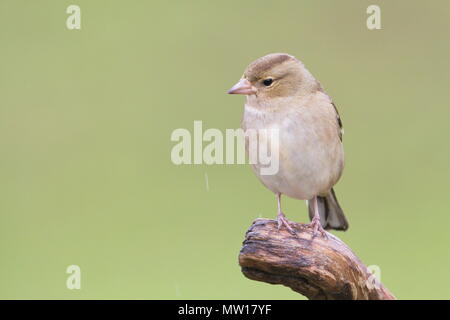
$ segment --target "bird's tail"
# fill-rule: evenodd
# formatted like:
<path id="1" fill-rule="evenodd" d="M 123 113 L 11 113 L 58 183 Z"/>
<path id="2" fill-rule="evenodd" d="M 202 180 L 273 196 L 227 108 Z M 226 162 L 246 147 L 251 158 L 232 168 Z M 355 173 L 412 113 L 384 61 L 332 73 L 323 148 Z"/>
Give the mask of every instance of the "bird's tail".
<path id="1" fill-rule="evenodd" d="M 339 204 L 336 197 L 335 193 L 332 188 L 325 197 L 317 196 L 320 219 L 321 224 L 324 229 L 331 229 L 340 230 L 344 231 L 348 229 L 348 223 L 346 219 L 342 209 Z M 310 219 L 312 219 L 314 215 L 314 209 L 312 201 L 308 201 L 308 206 Z"/>

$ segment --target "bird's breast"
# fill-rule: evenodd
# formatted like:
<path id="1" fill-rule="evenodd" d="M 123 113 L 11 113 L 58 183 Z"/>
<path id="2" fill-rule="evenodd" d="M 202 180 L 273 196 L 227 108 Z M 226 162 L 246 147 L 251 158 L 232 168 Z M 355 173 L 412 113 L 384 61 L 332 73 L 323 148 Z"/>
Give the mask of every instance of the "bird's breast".
<path id="1" fill-rule="evenodd" d="M 264 165 L 258 162 L 252 165 L 254 172 L 264 185 L 275 193 L 281 193 L 297 199 L 310 199 L 316 195 L 327 192 L 338 180 L 343 168 L 343 150 L 342 145 L 336 134 L 335 128 L 329 126 L 327 121 L 319 117 L 317 113 L 299 108 L 285 112 L 271 112 L 252 106 L 246 105 L 242 124 L 243 130 L 262 131 L 278 130 L 278 169 L 275 174 L 265 175 L 260 171 Z M 258 150 L 265 144 L 264 151 L 274 144 L 272 135 L 266 134 L 257 140 Z M 246 136 L 247 152 L 251 143 Z"/>

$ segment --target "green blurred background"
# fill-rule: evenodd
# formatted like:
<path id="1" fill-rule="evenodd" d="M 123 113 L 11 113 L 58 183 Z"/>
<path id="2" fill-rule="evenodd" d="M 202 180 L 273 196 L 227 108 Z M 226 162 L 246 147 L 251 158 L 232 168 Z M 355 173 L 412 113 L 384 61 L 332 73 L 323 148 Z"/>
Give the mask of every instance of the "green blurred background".
<path id="1" fill-rule="evenodd" d="M 0 0 L 0 180 L 0 298 L 55 298 L 194 299 L 198 298 L 303 299 L 288 288 L 247 280 L 241 273 L 236 259 L 246 230 L 257 216 L 274 218 L 277 210 L 274 196 L 260 184 L 247 165 L 175 165 L 170 161 L 171 133 L 176 128 L 192 129 L 194 120 L 202 120 L 204 128 L 239 128 L 244 98 L 224 94 L 237 81 L 250 61 L 271 52 L 288 52 L 301 59 L 332 96 L 339 109 L 345 126 L 346 171 L 335 189 L 351 225 L 347 233 L 337 233 L 367 264 L 381 267 L 381 281 L 399 298 L 450 298 L 450 268 L 449 125 L 450 109 L 448 89 L 450 80 L 449 1 L 225 1 L 36 1 Z M 306 204 L 297 200 L 285 199 L 285 212 L 291 220 L 307 222 Z M 368 31 L 366 9 L 371 3 L 381 6 L 382 30 Z M 81 6 L 81 30 L 66 29 L 66 7 L 72 3 Z M 73 263 L 81 267 L 81 290 L 66 289 L 66 268 Z"/>

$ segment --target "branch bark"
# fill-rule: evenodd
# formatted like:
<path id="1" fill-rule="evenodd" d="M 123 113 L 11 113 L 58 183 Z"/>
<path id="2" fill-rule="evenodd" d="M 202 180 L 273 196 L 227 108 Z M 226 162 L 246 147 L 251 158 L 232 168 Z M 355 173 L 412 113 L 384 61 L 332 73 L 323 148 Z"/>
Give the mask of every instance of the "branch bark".
<path id="1" fill-rule="evenodd" d="M 282 284 L 303 295 L 310 299 L 333 300 L 337 299 L 364 300 L 391 300 L 396 299 L 375 277 L 351 250 L 348 246 L 329 232 L 327 240 L 321 236 L 313 237 L 313 232 L 308 225 L 294 223 L 290 223 L 298 235 L 292 235 L 283 227 L 278 230 L 276 221 L 267 219 L 256 219 L 247 232 L 239 257 L 239 263 L 245 276 L 250 279 L 275 284 Z"/>

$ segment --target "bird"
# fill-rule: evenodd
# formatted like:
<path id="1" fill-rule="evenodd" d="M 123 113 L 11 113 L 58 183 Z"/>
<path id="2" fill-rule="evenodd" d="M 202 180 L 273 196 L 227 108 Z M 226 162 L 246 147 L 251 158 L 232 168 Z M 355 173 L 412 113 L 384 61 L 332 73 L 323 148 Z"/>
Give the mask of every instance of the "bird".
<path id="1" fill-rule="evenodd" d="M 326 230 L 347 230 L 349 225 L 333 188 L 340 178 L 344 168 L 343 125 L 336 106 L 322 86 L 298 59 L 288 53 L 272 53 L 259 58 L 248 65 L 239 81 L 229 90 L 227 94 L 240 94 L 246 96 L 241 126 L 242 130 L 264 130 L 277 129 L 279 133 L 279 170 L 273 175 L 261 175 L 261 163 L 252 164 L 252 169 L 263 185 L 276 194 L 277 206 L 277 219 L 278 231 L 283 226 L 295 234 L 291 224 L 282 210 L 281 201 L 282 194 L 295 199 L 307 201 L 310 224 L 314 236 L 321 235 L 327 239 Z M 246 149 L 248 154 L 248 141 L 246 141 Z"/>

